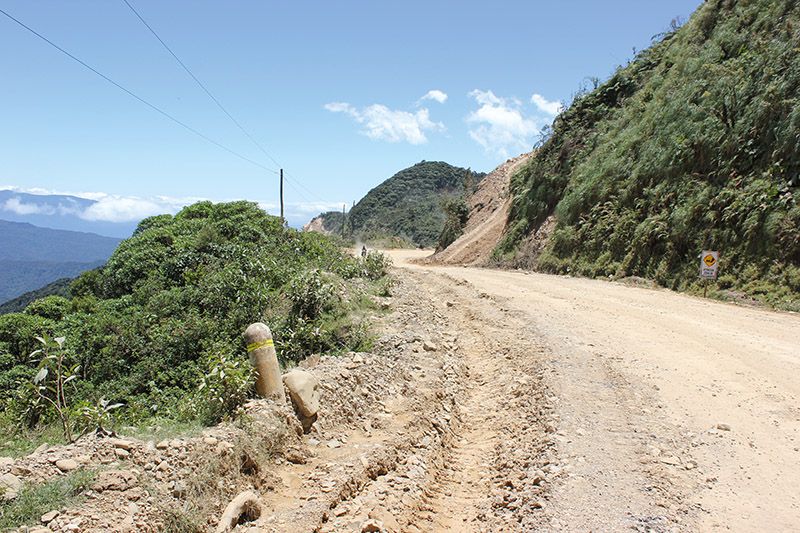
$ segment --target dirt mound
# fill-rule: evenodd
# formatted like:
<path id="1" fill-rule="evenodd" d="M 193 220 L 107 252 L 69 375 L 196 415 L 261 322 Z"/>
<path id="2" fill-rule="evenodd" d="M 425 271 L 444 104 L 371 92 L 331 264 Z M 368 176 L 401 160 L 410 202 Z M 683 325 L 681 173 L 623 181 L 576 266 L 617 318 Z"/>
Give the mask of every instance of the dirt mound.
<path id="1" fill-rule="evenodd" d="M 327 230 L 325 226 L 325 219 L 323 215 L 319 215 L 313 219 L 303 226 L 303 231 L 308 232 L 315 232 L 327 235 L 331 233 L 331 231 Z"/>
<path id="2" fill-rule="evenodd" d="M 487 263 L 505 228 L 511 201 L 508 192 L 510 179 L 514 172 L 529 159 L 533 151 L 508 160 L 499 166 L 483 179 L 478 189 L 468 200 L 470 214 L 462 236 L 452 243 L 449 247 L 430 258 L 430 262 L 441 264 L 482 265 Z"/>

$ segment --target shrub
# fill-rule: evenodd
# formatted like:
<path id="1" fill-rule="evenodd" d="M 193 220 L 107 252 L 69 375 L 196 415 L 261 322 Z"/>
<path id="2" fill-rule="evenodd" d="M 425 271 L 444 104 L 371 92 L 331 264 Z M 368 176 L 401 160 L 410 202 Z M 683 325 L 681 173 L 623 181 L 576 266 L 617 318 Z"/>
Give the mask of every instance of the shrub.
<path id="1" fill-rule="evenodd" d="M 391 259 L 380 252 L 372 251 L 367 254 L 363 261 L 364 271 L 364 276 L 371 280 L 377 280 L 387 275 L 392 263 Z"/>
<path id="2" fill-rule="evenodd" d="M 233 357 L 226 355 L 222 352 L 214 352 L 205 359 L 205 371 L 194 399 L 194 407 L 197 411 L 198 416 L 205 424 L 212 424 L 233 416 L 251 394 L 254 383 L 254 373 L 252 367 L 247 359 L 240 357 Z"/>
<path id="3" fill-rule="evenodd" d="M 68 299 L 57 295 L 51 295 L 34 301 L 25 308 L 25 314 L 38 316 L 55 321 L 62 320 L 70 310 L 70 304 Z"/>

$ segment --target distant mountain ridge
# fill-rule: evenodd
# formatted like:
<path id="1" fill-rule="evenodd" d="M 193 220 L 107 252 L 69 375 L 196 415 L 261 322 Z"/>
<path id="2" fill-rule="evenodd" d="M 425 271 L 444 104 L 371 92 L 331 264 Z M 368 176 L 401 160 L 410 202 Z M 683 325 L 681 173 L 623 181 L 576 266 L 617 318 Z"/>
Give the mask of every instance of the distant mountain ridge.
<path id="1" fill-rule="evenodd" d="M 0 220 L 0 303 L 37 289 L 58 279 L 75 277 L 82 272 L 103 265 L 115 249 L 121 240 L 91 233 L 68 231 L 37 227 L 31 224 Z"/>
<path id="2" fill-rule="evenodd" d="M 436 244 L 444 226 L 446 216 L 442 204 L 446 199 L 460 196 L 468 189 L 472 189 L 486 175 L 442 162 L 423 161 L 397 173 L 368 192 L 347 214 L 345 220 L 345 234 L 361 241 L 372 242 L 388 239 L 401 239 L 418 246 L 432 246 Z M 337 232 L 341 227 L 341 213 L 331 212 L 319 215 L 308 225 L 311 229 Z"/>
<path id="3" fill-rule="evenodd" d="M 68 195 L 41 194 L 32 194 L 5 189 L 0 191 L 0 219 L 13 222 L 25 222 L 41 227 L 83 232 L 88 232 L 115 237 L 125 238 L 131 235 L 138 222 L 111 222 L 99 220 L 90 220 L 84 216 L 88 209 L 97 204 L 95 200 Z"/>

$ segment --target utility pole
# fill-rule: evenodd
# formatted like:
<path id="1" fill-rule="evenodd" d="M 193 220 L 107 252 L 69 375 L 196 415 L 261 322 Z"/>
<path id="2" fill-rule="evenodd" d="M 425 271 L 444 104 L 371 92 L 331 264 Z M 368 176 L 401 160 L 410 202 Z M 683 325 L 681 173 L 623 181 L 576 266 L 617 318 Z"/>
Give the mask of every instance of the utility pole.
<path id="1" fill-rule="evenodd" d="M 284 179 L 283 170 L 281 167 L 280 172 L 280 215 L 282 223 L 285 225 L 284 210 Z"/>
<path id="2" fill-rule="evenodd" d="M 343 204 L 342 213 L 342 235 L 343 239 L 345 235 L 345 228 L 346 216 L 345 214 L 346 204 Z"/>

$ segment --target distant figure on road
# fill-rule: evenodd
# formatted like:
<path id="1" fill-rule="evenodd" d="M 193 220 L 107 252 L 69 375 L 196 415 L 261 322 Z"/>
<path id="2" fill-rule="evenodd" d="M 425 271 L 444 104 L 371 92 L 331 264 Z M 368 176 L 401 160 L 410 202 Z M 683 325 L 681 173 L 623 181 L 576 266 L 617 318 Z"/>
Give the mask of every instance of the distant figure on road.
<path id="1" fill-rule="evenodd" d="M 365 258 L 367 255 L 367 250 L 366 246 L 362 246 L 361 255 L 362 258 Z"/>

